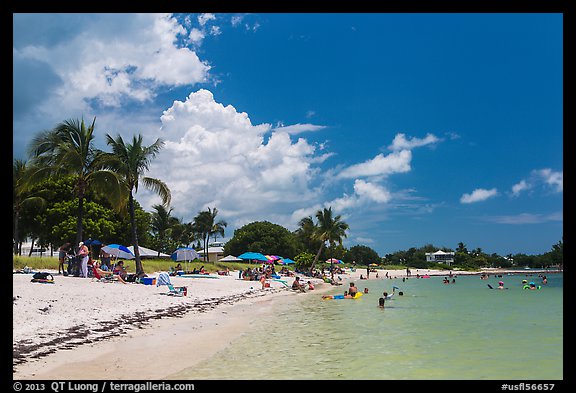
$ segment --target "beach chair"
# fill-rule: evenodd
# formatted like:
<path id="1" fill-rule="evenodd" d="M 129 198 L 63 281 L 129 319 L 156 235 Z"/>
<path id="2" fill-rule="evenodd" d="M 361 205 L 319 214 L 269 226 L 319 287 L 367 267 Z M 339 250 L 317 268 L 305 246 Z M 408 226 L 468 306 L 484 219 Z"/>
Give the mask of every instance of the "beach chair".
<path id="1" fill-rule="evenodd" d="M 96 281 L 106 283 L 118 282 L 119 281 L 117 277 L 116 276 L 115 278 L 113 274 L 106 275 L 102 275 L 98 273 L 97 269 L 92 269 L 93 275 L 93 280 L 95 279 Z"/>
<path id="2" fill-rule="evenodd" d="M 186 286 L 180 287 L 175 287 L 170 283 L 167 284 L 169 290 L 168 295 L 175 296 L 180 296 L 178 297 L 186 296 L 187 294 L 187 288 Z"/>
<path id="3" fill-rule="evenodd" d="M 175 296 L 179 296 L 179 297 L 187 295 L 187 286 L 179 287 L 174 287 L 170 280 L 169 274 L 165 272 L 161 272 L 158 276 L 156 280 L 156 286 L 166 285 L 169 290 L 167 295 Z"/>

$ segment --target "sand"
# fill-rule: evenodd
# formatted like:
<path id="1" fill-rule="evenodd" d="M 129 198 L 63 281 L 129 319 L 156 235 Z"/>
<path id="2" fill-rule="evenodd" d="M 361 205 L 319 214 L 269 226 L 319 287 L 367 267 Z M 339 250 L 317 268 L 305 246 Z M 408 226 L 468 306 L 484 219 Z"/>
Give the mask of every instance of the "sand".
<path id="1" fill-rule="evenodd" d="M 32 274 L 13 274 L 13 379 L 72 380 L 84 379 L 99 380 L 155 380 L 166 379 L 216 354 L 249 329 L 261 313 L 270 312 L 277 296 L 292 296 L 296 302 L 304 296 L 314 296 L 335 288 L 319 279 L 300 278 L 305 282 L 311 280 L 317 288 L 306 293 L 295 292 L 280 282 L 269 280 L 270 288 L 262 289 L 259 282 L 238 279 L 238 272 L 233 271 L 230 275 L 213 278 L 195 278 L 169 277 L 173 286 L 187 286 L 188 290 L 186 297 L 168 296 L 168 287 L 130 283 L 105 283 L 89 278 L 66 277 L 54 274 L 55 284 L 31 283 Z M 365 268 L 341 275 L 343 284 L 367 274 Z M 394 277 L 402 277 L 405 271 L 378 269 L 379 279 L 384 279 L 387 273 Z M 412 274 L 448 275 L 449 271 L 413 270 Z M 294 277 L 282 277 L 290 287 Z M 377 279 L 375 273 L 370 273 L 370 279 Z"/>
<path id="2" fill-rule="evenodd" d="M 109 379 L 113 375 L 115 379 L 161 379 L 180 371 L 179 364 L 187 367 L 212 355 L 222 349 L 247 328 L 257 313 L 265 311 L 267 303 L 276 296 L 306 296 L 307 294 L 293 291 L 280 282 L 269 280 L 270 288 L 262 289 L 260 282 L 240 280 L 237 272 L 215 278 L 195 278 L 169 277 L 173 286 L 187 286 L 187 297 L 169 296 L 167 286 L 99 282 L 95 279 L 61 276 L 53 272 L 55 284 L 31 283 L 32 274 L 13 274 L 13 379 Z M 317 287 L 312 293 L 319 293 L 332 287 L 318 279 L 310 279 Z M 192 350 L 183 350 L 183 343 L 195 343 Z M 282 277 L 290 287 L 294 277 Z M 100 374 L 87 374 L 87 370 L 97 370 Z M 158 367 L 159 363 L 169 367 Z M 95 364 L 99 367 L 88 367 Z"/>

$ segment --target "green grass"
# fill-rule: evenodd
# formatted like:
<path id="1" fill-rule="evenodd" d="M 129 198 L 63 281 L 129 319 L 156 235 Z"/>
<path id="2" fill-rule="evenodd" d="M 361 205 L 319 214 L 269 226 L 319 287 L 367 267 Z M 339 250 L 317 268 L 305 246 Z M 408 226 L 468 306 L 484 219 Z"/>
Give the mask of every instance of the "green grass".
<path id="1" fill-rule="evenodd" d="M 39 257 L 13 256 L 13 269 L 16 270 L 22 269 L 26 266 L 36 271 L 41 270 L 58 270 L 58 258 L 49 256 Z M 186 266 L 185 262 L 180 262 L 183 268 L 187 268 L 189 270 L 200 269 L 203 265 L 206 271 L 213 272 L 220 270 L 224 270 L 227 268 L 231 271 L 242 269 L 258 267 L 259 265 L 255 264 L 232 262 L 215 262 L 217 263 L 199 261 L 197 262 L 188 262 Z M 161 271 L 169 271 L 171 267 L 174 268 L 178 263 L 171 260 L 163 259 L 142 259 L 143 268 L 145 273 L 149 274 Z M 125 260 L 125 265 L 129 273 L 135 271 L 135 264 L 134 260 Z M 276 266 L 278 271 L 281 267 Z M 290 265 L 289 269 L 294 270 Z"/>
<path id="2" fill-rule="evenodd" d="M 25 256 L 13 256 L 13 269 L 18 270 L 22 269 L 26 266 L 35 271 L 48 270 L 58 270 L 58 260 L 57 256 L 45 256 L 41 257 L 35 256 L 31 257 Z M 234 262 L 218 262 L 214 263 L 210 262 L 196 261 L 198 262 L 188 262 L 187 267 L 184 262 L 180 262 L 183 268 L 187 268 L 191 272 L 194 268 L 199 269 L 202 265 L 208 272 L 214 272 L 228 268 L 231 271 L 249 268 L 259 267 L 259 264 L 254 264 Z M 173 268 L 179 263 L 169 259 L 150 259 L 146 258 L 141 260 L 145 274 L 151 274 L 162 271 L 169 271 L 171 267 Z M 129 273 L 135 273 L 135 264 L 134 260 L 125 260 L 125 265 Z M 377 267 L 392 270 L 405 270 L 407 266 L 397 265 L 386 265 Z M 367 268 L 364 266 L 356 266 L 356 269 L 361 270 Z M 287 268 L 293 271 L 295 265 L 288 265 Z M 281 264 L 274 267 L 277 271 L 281 269 Z M 344 263 L 341 267 L 348 266 Z"/>

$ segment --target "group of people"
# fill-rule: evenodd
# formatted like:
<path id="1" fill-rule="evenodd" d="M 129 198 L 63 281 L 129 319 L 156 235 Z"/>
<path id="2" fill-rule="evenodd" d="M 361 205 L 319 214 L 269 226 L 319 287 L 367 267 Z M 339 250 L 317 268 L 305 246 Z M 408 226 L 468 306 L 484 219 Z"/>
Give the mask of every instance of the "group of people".
<path id="1" fill-rule="evenodd" d="M 90 254 L 88 247 L 83 242 L 79 242 L 78 247 L 76 253 L 74 253 L 71 242 L 65 242 L 58 250 L 59 255 L 59 259 L 58 274 L 65 274 L 66 270 L 64 267 L 65 262 L 69 255 L 73 255 L 80 258 L 80 276 L 87 278 L 88 276 L 88 265 Z"/>
<path id="2" fill-rule="evenodd" d="M 242 269 L 239 270 L 238 277 L 240 279 L 251 281 L 260 281 L 263 275 L 267 279 L 271 279 L 273 275 L 276 275 L 273 263 L 266 266 L 262 265 L 263 266 L 258 267 Z"/>
<path id="3" fill-rule="evenodd" d="M 323 295 L 321 299 L 353 299 L 357 298 L 358 290 L 357 286 L 352 282 L 350 282 L 348 290 L 344 291 L 344 295 Z M 384 291 L 382 296 L 378 300 L 378 307 L 382 309 L 386 308 L 385 307 L 385 302 L 392 299 L 396 292 L 397 287 L 393 285 L 392 293 L 390 294 L 386 291 Z M 364 288 L 363 294 L 368 294 L 369 292 L 368 288 Z M 400 290 L 399 295 L 404 295 Z"/>
<path id="4" fill-rule="evenodd" d="M 79 259 L 79 276 L 85 278 L 90 277 L 89 270 L 89 265 L 92 269 L 92 273 L 94 276 L 98 275 L 103 276 L 114 275 L 119 276 L 119 281 L 122 281 L 126 279 L 127 273 L 123 260 L 118 261 L 112 268 L 111 263 L 111 255 L 100 249 L 100 260 L 92 260 L 90 251 L 87 245 L 82 241 L 78 243 L 76 250 L 73 249 L 71 242 L 66 242 L 58 249 L 59 257 L 58 274 L 66 274 L 67 270 L 64 266 L 66 262 L 66 259 L 70 257 Z M 97 274 L 93 274 L 95 270 Z"/>
<path id="5" fill-rule="evenodd" d="M 114 280 L 118 281 L 126 285 L 127 274 L 128 275 L 126 268 L 124 266 L 124 261 L 121 260 L 116 263 L 111 271 L 106 264 L 104 264 L 100 261 L 96 260 L 93 264 L 93 270 L 95 278 L 102 278 Z"/>
<path id="6" fill-rule="evenodd" d="M 294 280 L 292 285 L 292 289 L 295 290 L 302 292 L 306 292 L 306 290 L 314 290 L 315 288 L 312 282 L 308 280 L 306 284 L 304 284 L 300 281 L 300 277 L 296 276 Z"/>

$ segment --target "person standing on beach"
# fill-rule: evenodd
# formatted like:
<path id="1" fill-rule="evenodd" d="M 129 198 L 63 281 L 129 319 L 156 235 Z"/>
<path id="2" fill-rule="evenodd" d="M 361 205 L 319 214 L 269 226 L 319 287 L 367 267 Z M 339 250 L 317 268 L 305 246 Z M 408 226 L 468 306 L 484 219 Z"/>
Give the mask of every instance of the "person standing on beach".
<path id="1" fill-rule="evenodd" d="M 65 271 L 64 266 L 64 262 L 68 253 L 70 249 L 71 243 L 67 242 L 61 246 L 58 250 L 59 254 L 59 264 L 58 271 L 59 275 L 61 270 L 63 275 Z"/>
<path id="2" fill-rule="evenodd" d="M 81 276 L 85 278 L 89 277 L 88 276 L 88 267 L 89 251 L 87 246 L 82 242 L 79 243 L 79 247 L 78 256 L 82 257 L 81 262 Z"/>
<path id="3" fill-rule="evenodd" d="M 262 286 L 261 290 L 262 289 L 265 289 L 266 285 L 266 276 L 265 274 L 261 274 L 260 277 L 260 282 Z"/>

